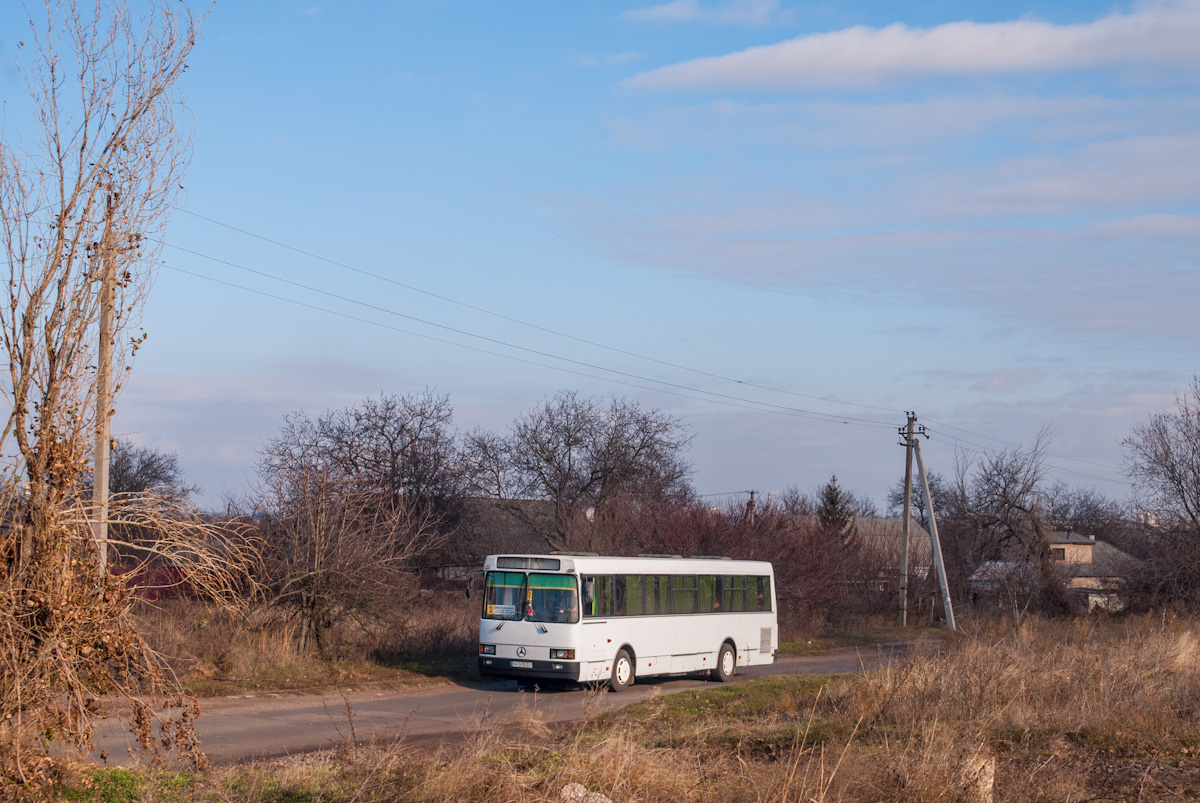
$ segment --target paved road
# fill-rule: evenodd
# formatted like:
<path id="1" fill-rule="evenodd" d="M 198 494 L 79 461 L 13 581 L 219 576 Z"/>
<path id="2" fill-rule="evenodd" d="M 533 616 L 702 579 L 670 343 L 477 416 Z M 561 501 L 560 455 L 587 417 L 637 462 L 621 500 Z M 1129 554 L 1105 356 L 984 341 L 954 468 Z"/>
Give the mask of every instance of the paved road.
<path id="1" fill-rule="evenodd" d="M 645 678 L 621 694 L 596 695 L 584 689 L 547 690 L 532 694 L 518 693 L 514 681 L 400 690 L 348 690 L 343 694 L 287 695 L 262 694 L 204 700 L 197 724 L 203 747 L 211 760 L 220 763 L 298 754 L 334 747 L 351 738 L 351 709 L 354 735 L 360 742 L 371 738 L 451 738 L 479 727 L 482 721 L 502 719 L 521 705 L 534 705 L 548 723 L 571 721 L 581 718 L 589 707 L 603 711 L 619 708 L 655 694 L 714 687 L 712 682 L 682 678 Z M 903 644 L 890 646 L 840 650 L 819 655 L 783 658 L 772 665 L 740 669 L 734 680 L 739 682 L 769 674 L 838 674 L 855 672 L 883 664 L 904 650 Z M 128 737 L 115 720 L 101 726 L 96 750 L 106 750 L 111 763 L 130 765 Z"/>

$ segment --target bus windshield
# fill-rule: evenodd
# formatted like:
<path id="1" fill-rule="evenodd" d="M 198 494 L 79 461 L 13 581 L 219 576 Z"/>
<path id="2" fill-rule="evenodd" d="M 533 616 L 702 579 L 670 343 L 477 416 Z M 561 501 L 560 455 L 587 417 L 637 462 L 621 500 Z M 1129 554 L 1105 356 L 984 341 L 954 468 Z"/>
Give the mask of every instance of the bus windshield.
<path id="1" fill-rule="evenodd" d="M 522 614 L 526 575 L 522 572 L 489 572 L 487 576 L 483 602 L 484 607 L 483 618 L 510 620 L 522 618 Z"/>
<path id="2" fill-rule="evenodd" d="M 579 621 L 579 610 L 576 578 L 572 575 L 492 571 L 487 574 L 483 602 L 483 618 L 505 620 L 525 620 L 549 623 L 573 623 Z"/>
<path id="3" fill-rule="evenodd" d="M 573 623 L 579 620 L 578 596 L 575 577 L 568 575 L 540 574 L 534 573 L 529 575 L 527 620 L 556 623 Z"/>

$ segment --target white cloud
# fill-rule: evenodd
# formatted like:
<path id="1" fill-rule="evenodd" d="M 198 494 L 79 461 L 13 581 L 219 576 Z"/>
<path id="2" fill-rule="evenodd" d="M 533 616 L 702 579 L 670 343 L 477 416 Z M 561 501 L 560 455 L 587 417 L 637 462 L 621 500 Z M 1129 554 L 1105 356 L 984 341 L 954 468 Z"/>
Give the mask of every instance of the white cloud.
<path id="1" fill-rule="evenodd" d="M 1073 214 L 1090 209 L 1125 209 L 1143 206 L 1155 207 L 1196 200 L 1200 186 L 1200 136 L 1144 136 L 1088 145 L 1063 158 L 1019 158 L 999 165 L 975 187 L 964 191 L 956 200 L 960 212 L 979 215 Z M 948 206 L 945 213 L 954 213 Z"/>
<path id="2" fill-rule="evenodd" d="M 627 10 L 620 15 L 622 19 L 638 22 L 701 22 L 718 24 L 755 26 L 768 24 L 779 18 L 779 0 L 736 0 L 714 7 L 701 6 L 698 0 L 673 0 L 666 3 L 644 8 Z"/>
<path id="3" fill-rule="evenodd" d="M 1188 135 L 1200 128 L 1200 99 L 1192 97 L 1140 97 L 1060 96 L 1056 97 L 961 95 L 882 103 L 819 101 L 751 104 L 720 98 L 693 105 L 667 105 L 653 107 L 640 116 L 610 119 L 615 144 L 652 150 L 671 150 L 680 146 L 711 148 L 738 148 L 746 144 L 783 146 L 790 149 L 866 147 L 890 152 L 996 133 L 1041 144 L 1134 136 L 1150 130 L 1162 135 Z"/>
<path id="4" fill-rule="evenodd" d="M 1180 0 L 1142 5 L 1128 14 L 1116 13 L 1088 23 L 1058 25 L 1032 19 L 998 23 L 954 22 L 930 28 L 912 28 L 900 23 L 881 28 L 858 26 L 829 33 L 806 35 L 781 43 L 756 47 L 727 55 L 697 59 L 633 76 L 629 85 L 645 88 L 718 90 L 729 89 L 787 90 L 832 86 L 868 86 L 926 76 L 972 76 L 1071 71 L 1101 68 L 1143 70 L 1200 69 L 1200 0 Z"/>
<path id="5" fill-rule="evenodd" d="M 968 311 L 1012 332 L 1050 332 L 1118 345 L 1129 354 L 1140 349 L 1157 360 L 1188 350 L 1200 335 L 1200 324 L 1193 313 L 1194 300 L 1200 293 L 1200 272 L 1178 267 L 1200 244 L 1200 216 L 1146 216 L 1051 228 L 1024 226 L 951 227 L 835 233 L 796 233 L 785 225 L 786 209 L 774 210 L 775 231 L 747 222 L 766 217 L 762 210 L 747 207 L 741 230 L 730 228 L 730 207 L 703 212 L 605 219 L 607 224 L 589 235 L 619 259 L 748 285 L 794 291 L 813 298 L 844 299 L 872 308 L 900 299 L 909 304 L 916 298 L 935 320 L 939 310 Z M 803 225 L 803 213 L 793 219 Z"/>

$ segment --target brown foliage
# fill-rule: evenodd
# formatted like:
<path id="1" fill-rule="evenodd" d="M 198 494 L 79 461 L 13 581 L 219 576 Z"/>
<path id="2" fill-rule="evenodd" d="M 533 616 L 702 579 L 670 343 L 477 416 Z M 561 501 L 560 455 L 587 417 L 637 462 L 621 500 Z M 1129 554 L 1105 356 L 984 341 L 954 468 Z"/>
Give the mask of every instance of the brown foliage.
<path id="1" fill-rule="evenodd" d="M 275 605 L 294 614 L 299 622 L 300 648 L 328 652 L 335 626 L 348 619 L 360 624 L 380 616 L 394 598 L 405 574 L 415 559 L 439 546 L 444 539 L 436 530 L 433 514 L 425 507 L 411 507 L 403 497 L 382 503 L 374 490 L 363 490 L 318 466 L 296 466 L 272 473 L 255 515 L 264 551 L 266 579 Z"/>
<path id="2" fill-rule="evenodd" d="M 0 769 L 6 792 L 36 789 L 52 771 L 51 751 L 89 748 L 94 718 L 109 711 L 114 696 L 131 702 L 138 741 L 148 750 L 167 745 L 202 761 L 190 728 L 193 710 L 169 696 L 166 714 L 153 711 L 136 695 L 165 693 L 171 688 L 160 662 L 141 639 L 130 613 L 130 587 L 100 562 L 100 549 L 116 541 L 134 565 L 156 560 L 186 567 L 189 584 L 223 602 L 237 604 L 250 583 L 236 577 L 247 551 L 234 533 L 211 526 L 179 500 L 134 495 L 114 500 L 108 540 L 91 532 L 98 513 L 88 502 L 87 469 L 92 459 L 91 440 L 112 410 L 96 411 L 97 325 L 103 276 L 115 276 L 116 369 L 125 364 L 141 340 L 129 337 L 150 282 L 158 246 L 154 239 L 174 203 L 187 160 L 187 137 L 177 124 L 181 106 L 176 89 L 197 34 L 188 4 L 151 2 L 134 11 L 123 1 L 89 4 L 46 2 L 44 17 L 33 19 L 16 63 L 32 101 L 29 128 L 0 146 L 0 242 L 10 267 L 9 298 L 0 307 L 0 328 L 8 371 L 0 392 L 10 407 L 0 438 L 0 452 L 10 457 L 0 472 Z"/>
<path id="3" fill-rule="evenodd" d="M 61 744 L 73 749 L 90 749 L 95 719 L 121 710 L 120 699 L 131 703 L 135 736 L 142 750 L 156 755 L 162 745 L 198 766 L 205 762 L 192 729 L 193 706 L 174 692 L 173 676 L 144 640 L 131 610 L 136 589 L 130 578 L 146 575 L 146 566 L 165 563 L 178 569 L 191 589 L 227 611 L 238 609 L 254 588 L 246 570 L 254 552 L 238 530 L 212 524 L 173 505 L 165 510 L 159 497 L 149 504 L 139 497 L 124 497 L 111 507 L 117 522 L 135 527 L 142 540 L 111 542 L 133 570 L 126 574 L 99 576 L 91 527 L 93 509 L 77 500 L 52 511 L 53 530 L 37 534 L 41 549 L 17 571 L 17 529 L 7 529 L 0 541 L 0 728 L 3 732 L 0 769 L 6 780 L 35 786 L 46 781 L 51 747 Z M 163 700 L 161 713 L 141 701 L 146 694 Z"/>

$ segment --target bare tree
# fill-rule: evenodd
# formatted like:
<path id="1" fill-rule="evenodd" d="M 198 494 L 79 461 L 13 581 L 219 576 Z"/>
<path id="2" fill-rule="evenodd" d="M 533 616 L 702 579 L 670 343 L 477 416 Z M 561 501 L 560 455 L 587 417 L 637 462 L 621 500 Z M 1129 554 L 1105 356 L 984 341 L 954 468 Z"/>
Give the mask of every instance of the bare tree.
<path id="1" fill-rule="evenodd" d="M 310 465 L 315 458 L 331 477 L 337 476 L 365 493 L 373 493 L 379 501 L 395 507 L 422 507 L 442 515 L 460 493 L 461 483 L 450 398 L 427 390 L 420 394 L 386 395 L 314 417 L 302 411 L 287 415 L 280 437 L 272 440 L 264 451 L 264 468 L 270 471 Z"/>
<path id="2" fill-rule="evenodd" d="M 1135 556 L 1141 547 L 1137 544 L 1138 534 L 1129 517 L 1127 506 L 1105 495 L 1094 488 L 1073 487 L 1059 480 L 1047 485 L 1042 494 L 1046 520 L 1054 529 L 1093 536 L 1099 540 L 1108 542 Z"/>
<path id="3" fill-rule="evenodd" d="M 299 622 L 300 648 L 328 652 L 335 627 L 349 622 L 364 625 L 394 607 L 396 591 L 412 561 L 438 544 L 431 519 L 415 507 L 402 502 L 383 507 L 374 493 L 361 489 L 323 467 L 312 465 L 270 474 L 255 513 L 264 547 L 265 568 L 274 604 L 293 613 Z"/>
<path id="4" fill-rule="evenodd" d="M 97 327 L 102 291 L 114 304 L 116 340 L 113 352 L 118 377 L 142 338 L 134 331 L 155 260 L 157 238 L 174 204 L 189 152 L 178 85 L 195 39 L 195 24 L 186 2 L 145 2 L 137 14 L 122 0 L 78 5 L 74 0 L 48 1 L 20 38 L 16 67 L 29 93 L 31 115 L 26 121 L 7 119 L 0 155 L 0 243 L 10 268 L 9 297 L 0 307 L 0 330 L 8 373 L 0 389 L 8 408 L 0 438 L 0 454 L 5 455 L 0 488 L 0 732 L 0 774 L 31 789 L 47 779 L 49 744 L 90 747 L 93 716 L 108 709 L 110 696 L 168 689 L 159 662 L 139 635 L 130 611 L 130 593 L 122 579 L 101 573 L 90 521 L 95 517 L 87 490 L 93 438 L 112 409 L 96 414 Z M 193 581 L 236 606 L 239 583 L 229 580 L 240 564 L 240 549 L 192 516 L 172 515 L 156 523 L 160 509 L 135 507 L 140 527 L 156 526 L 162 537 L 150 548 L 188 566 Z M 149 708 L 133 702 L 138 736 L 147 749 L 163 742 L 195 748 L 187 713 L 167 731 L 152 734 Z M 124 517 L 124 506 L 115 505 L 114 517 Z"/>
<path id="5" fill-rule="evenodd" d="M 175 201 L 188 156 L 176 87 L 195 39 L 194 23 L 186 5 L 153 4 L 141 18 L 121 2 L 81 9 L 67 0 L 60 5 L 47 3 L 45 21 L 32 22 L 18 64 L 28 86 L 35 116 L 29 139 L 5 140 L 0 166 L 0 235 L 11 270 L 9 303 L 0 306 L 9 380 L 2 390 L 11 406 L 0 446 L 7 447 L 12 437 L 28 488 L 22 504 L 34 538 L 21 546 L 22 566 L 40 535 L 54 531 L 54 510 L 73 490 L 90 451 L 86 441 L 97 423 L 90 413 L 97 356 L 94 326 L 99 315 L 101 279 L 106 271 L 114 272 L 118 332 L 127 332 L 137 320 L 158 247 L 155 239 Z M 132 352 L 141 339 L 133 338 L 115 350 L 118 360 Z"/>
<path id="6" fill-rule="evenodd" d="M 1183 601 L 1200 602 L 1200 376 L 1195 376 L 1186 393 L 1177 396 L 1174 410 L 1153 414 L 1146 423 L 1135 426 L 1124 442 L 1127 471 L 1134 484 L 1135 504 L 1140 516 L 1148 554 L 1147 571 L 1142 583 L 1143 589 L 1154 601 Z"/>
<path id="7" fill-rule="evenodd" d="M 136 494 L 151 492 L 157 495 L 185 499 L 199 490 L 195 485 L 188 484 L 175 452 L 163 452 L 151 447 L 139 447 L 121 440 L 110 454 L 109 490 L 114 494 Z"/>
<path id="8" fill-rule="evenodd" d="M 638 403 L 616 397 L 607 403 L 597 399 L 583 399 L 573 392 L 563 392 L 515 420 L 507 438 L 478 430 L 466 438 L 464 457 L 474 490 L 492 498 L 542 536 L 552 549 L 585 548 L 596 541 L 610 508 L 619 498 L 662 499 L 689 494 L 687 479 L 691 470 L 681 456 L 691 438 L 682 422 L 658 410 L 643 410 Z M 536 499 L 547 503 L 548 515 L 523 502 Z"/>
<path id="9" fill-rule="evenodd" d="M 253 517 L 259 522 L 269 582 L 275 604 L 297 616 L 303 648 L 327 652 L 336 627 L 344 623 L 366 624 L 391 608 L 402 577 L 419 559 L 440 547 L 446 538 L 439 530 L 440 512 L 431 499 L 453 490 L 451 474 L 454 463 L 448 399 L 428 393 L 420 397 L 388 397 L 314 418 L 301 412 L 288 415 L 279 436 L 268 443 L 259 464 L 260 491 L 253 503 Z"/>
<path id="10" fill-rule="evenodd" d="M 935 514 L 940 522 L 949 506 L 952 492 L 943 476 L 936 472 L 930 472 L 928 478 Z M 912 487 L 911 509 L 913 518 L 925 528 L 929 528 L 929 506 L 926 502 L 923 483 L 914 480 Z M 887 505 L 888 514 L 894 517 L 902 516 L 904 495 L 904 481 L 901 477 L 888 492 Z"/>
<path id="11" fill-rule="evenodd" d="M 1124 442 L 1127 470 L 1134 482 L 1138 505 L 1142 512 L 1155 518 L 1162 526 L 1189 530 L 1200 540 L 1200 376 L 1195 376 L 1186 393 L 1177 396 L 1175 410 L 1155 414 L 1145 423 L 1135 426 Z"/>
<path id="12" fill-rule="evenodd" d="M 956 467 L 956 485 L 949 498 L 954 526 L 946 529 L 961 563 L 968 567 L 978 566 L 984 559 L 1008 555 L 1027 560 L 1030 600 L 1047 612 L 1068 613 L 1078 611 L 1080 602 L 1070 591 L 1055 566 L 1049 544 L 1049 530 L 1044 507 L 1045 479 L 1044 453 L 1045 434 L 1041 432 L 1030 450 L 1015 449 L 989 453 L 977 461 L 960 458 Z"/>

